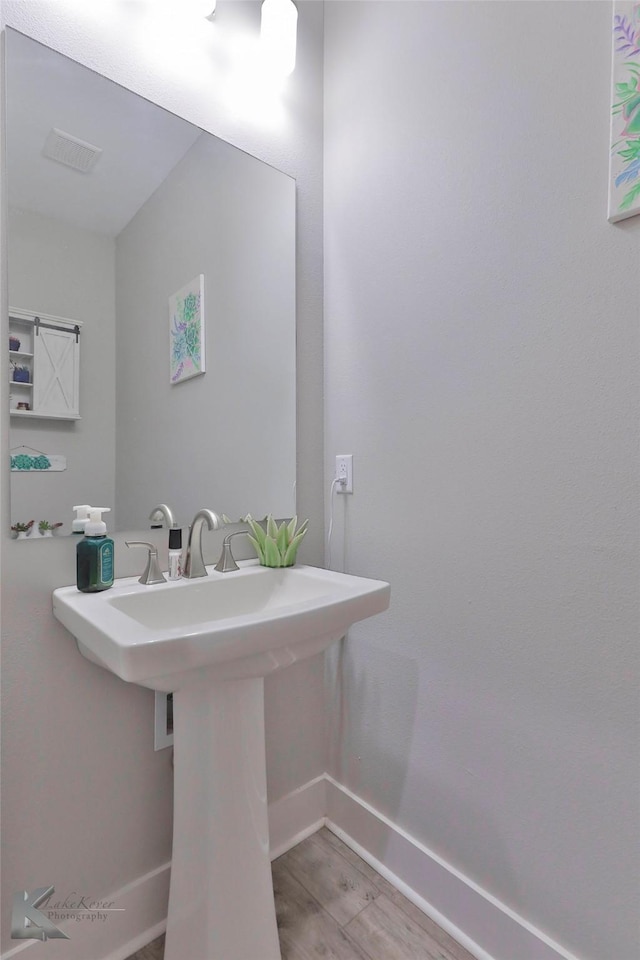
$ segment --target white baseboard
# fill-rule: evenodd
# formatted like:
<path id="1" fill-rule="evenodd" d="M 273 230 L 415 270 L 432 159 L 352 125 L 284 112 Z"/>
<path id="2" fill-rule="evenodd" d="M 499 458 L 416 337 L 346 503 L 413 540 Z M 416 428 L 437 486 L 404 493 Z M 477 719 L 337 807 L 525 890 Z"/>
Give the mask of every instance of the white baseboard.
<path id="1" fill-rule="evenodd" d="M 575 956 L 464 875 L 350 791 L 326 774 L 327 826 L 360 856 L 479 960 L 579 960 Z"/>
<path id="2" fill-rule="evenodd" d="M 275 802 L 269 804 L 268 814 L 269 818 L 270 854 L 272 861 L 322 827 L 325 823 L 326 809 L 326 775 L 323 774 L 291 792 Z"/>
<path id="3" fill-rule="evenodd" d="M 479 960 L 579 960 L 575 956 L 495 898 L 328 775 L 323 774 L 269 805 L 269 821 L 272 861 L 325 824 L 352 849 Z M 107 898 L 124 909 L 97 923 L 59 924 L 71 940 L 47 940 L 46 960 L 124 960 L 165 931 L 171 863 L 167 863 L 132 882 Z M 43 949 L 38 941 L 25 941 L 2 955 L 1 960 L 37 960 L 36 950 Z"/>
<path id="4" fill-rule="evenodd" d="M 155 940 L 166 932 L 167 923 L 166 916 L 163 920 L 139 934 L 122 946 L 112 951 L 102 959 L 104 960 L 127 960 L 139 950 Z"/>

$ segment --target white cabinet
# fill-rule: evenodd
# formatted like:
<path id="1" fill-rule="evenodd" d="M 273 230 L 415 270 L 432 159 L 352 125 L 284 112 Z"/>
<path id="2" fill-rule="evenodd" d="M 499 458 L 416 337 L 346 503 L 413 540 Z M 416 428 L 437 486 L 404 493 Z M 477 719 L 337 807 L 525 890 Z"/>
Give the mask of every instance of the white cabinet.
<path id="1" fill-rule="evenodd" d="M 34 417 L 73 420 L 80 418 L 79 401 L 80 321 L 9 308 L 10 364 L 10 415 L 17 417 Z"/>

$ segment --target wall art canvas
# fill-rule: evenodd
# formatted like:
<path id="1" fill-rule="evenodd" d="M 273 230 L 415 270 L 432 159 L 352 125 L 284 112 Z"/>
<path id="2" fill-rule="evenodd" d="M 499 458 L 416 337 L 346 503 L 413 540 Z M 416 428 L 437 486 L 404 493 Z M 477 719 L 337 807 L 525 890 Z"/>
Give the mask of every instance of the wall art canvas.
<path id="1" fill-rule="evenodd" d="M 620 2 L 616 0 L 613 5 L 612 99 L 610 168 L 609 175 L 609 207 L 608 220 L 614 222 L 640 213 L 640 2 Z"/>
<path id="2" fill-rule="evenodd" d="M 205 373 L 205 328 L 204 305 L 204 275 L 199 275 L 169 298 L 170 330 L 170 381 L 172 385 Z"/>
<path id="3" fill-rule="evenodd" d="M 60 455 L 45 454 L 30 447 L 15 447 L 10 454 L 10 471 L 23 473 L 36 472 L 60 472 L 66 470 L 67 466 L 66 456 Z"/>

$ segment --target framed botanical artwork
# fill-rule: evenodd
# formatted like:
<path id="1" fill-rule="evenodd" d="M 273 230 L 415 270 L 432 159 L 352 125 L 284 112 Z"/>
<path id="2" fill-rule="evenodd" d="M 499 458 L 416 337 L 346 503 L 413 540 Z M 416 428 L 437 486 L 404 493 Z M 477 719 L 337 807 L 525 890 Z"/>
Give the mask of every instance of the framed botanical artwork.
<path id="1" fill-rule="evenodd" d="M 640 213 L 640 2 L 623 2 L 616 0 L 613 5 L 612 99 L 610 168 L 609 175 L 609 203 L 608 220 L 614 222 Z"/>
<path id="2" fill-rule="evenodd" d="M 173 385 L 205 373 L 205 328 L 204 305 L 204 275 L 200 274 L 169 298 L 170 338 L 170 383 Z"/>

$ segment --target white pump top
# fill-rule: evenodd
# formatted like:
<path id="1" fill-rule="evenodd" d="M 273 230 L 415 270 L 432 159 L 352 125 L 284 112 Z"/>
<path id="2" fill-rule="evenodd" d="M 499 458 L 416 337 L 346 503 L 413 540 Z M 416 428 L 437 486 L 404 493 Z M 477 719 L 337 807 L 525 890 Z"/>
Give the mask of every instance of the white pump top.
<path id="1" fill-rule="evenodd" d="M 92 509 L 90 505 L 87 504 L 83 505 L 77 505 L 72 508 L 76 512 L 76 516 L 72 523 L 72 533 L 84 533 L 86 525 L 88 522 L 90 509 Z"/>
<path id="2" fill-rule="evenodd" d="M 86 525 L 85 530 L 85 536 L 105 536 L 107 531 L 106 525 L 101 518 L 102 513 L 106 512 L 110 512 L 110 508 L 96 507 L 89 507 L 89 520 Z"/>

